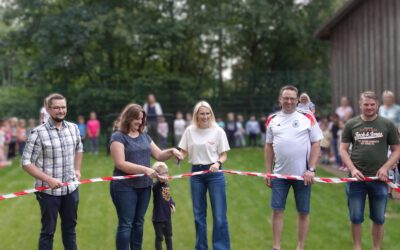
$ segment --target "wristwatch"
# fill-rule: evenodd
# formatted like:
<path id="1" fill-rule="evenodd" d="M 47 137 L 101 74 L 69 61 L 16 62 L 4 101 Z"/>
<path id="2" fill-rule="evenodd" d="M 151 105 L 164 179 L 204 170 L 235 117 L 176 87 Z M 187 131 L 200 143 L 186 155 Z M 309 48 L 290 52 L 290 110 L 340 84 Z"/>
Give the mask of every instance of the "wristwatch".
<path id="1" fill-rule="evenodd" d="M 314 167 L 310 167 L 308 170 L 308 171 L 313 172 L 314 172 L 315 174 L 316 170 Z"/>
<path id="2" fill-rule="evenodd" d="M 222 162 L 218 160 L 217 163 L 219 163 L 219 167 L 223 166 L 222 165 Z"/>

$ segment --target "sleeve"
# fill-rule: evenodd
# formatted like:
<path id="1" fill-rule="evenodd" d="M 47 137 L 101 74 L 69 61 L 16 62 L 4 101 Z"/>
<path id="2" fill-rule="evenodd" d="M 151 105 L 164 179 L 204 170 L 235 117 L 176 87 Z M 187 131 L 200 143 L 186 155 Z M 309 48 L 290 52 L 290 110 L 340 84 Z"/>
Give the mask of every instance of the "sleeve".
<path id="1" fill-rule="evenodd" d="M 40 138 L 39 134 L 37 130 L 33 130 L 30 136 L 29 136 L 24 149 L 22 157 L 22 166 L 23 166 L 35 163 L 37 160 L 42 151 L 41 141 Z"/>
<path id="2" fill-rule="evenodd" d="M 341 141 L 344 143 L 352 143 L 353 140 L 352 135 L 351 126 L 350 124 L 352 123 L 347 122 L 345 125 L 344 129 L 343 129 L 341 137 Z"/>
<path id="3" fill-rule="evenodd" d="M 153 141 L 149 134 L 147 133 L 143 134 L 145 135 L 145 137 L 149 144 L 151 144 L 152 140 Z"/>
<path id="4" fill-rule="evenodd" d="M 399 106 L 396 113 L 396 126 L 399 127 L 400 127 L 400 106 Z"/>
<path id="5" fill-rule="evenodd" d="M 147 115 L 148 111 L 148 105 L 149 104 L 145 103 L 143 104 L 143 108 Z"/>
<path id="6" fill-rule="evenodd" d="M 186 128 L 181 138 L 181 142 L 180 140 L 178 147 L 186 151 L 188 151 L 188 140 L 189 132 L 188 132 L 190 127 Z"/>
<path id="7" fill-rule="evenodd" d="M 219 132 L 218 149 L 218 154 L 220 154 L 224 152 L 226 152 L 230 150 L 230 148 L 225 131 L 222 129 L 218 127 Z"/>
<path id="8" fill-rule="evenodd" d="M 158 103 L 156 103 L 156 108 L 157 110 L 156 111 L 157 115 L 163 115 L 163 112 L 160 104 Z"/>
<path id="9" fill-rule="evenodd" d="M 266 141 L 264 142 L 269 143 L 273 143 L 273 134 L 272 129 L 270 125 L 270 123 L 266 128 Z"/>
<path id="10" fill-rule="evenodd" d="M 117 141 L 115 142 L 119 142 L 125 145 L 125 141 L 123 137 L 123 134 L 120 132 L 117 132 L 113 133 L 110 139 L 110 144 L 111 146 L 112 142 Z"/>
<path id="11" fill-rule="evenodd" d="M 395 145 L 399 144 L 399 139 L 397 131 L 397 129 L 394 123 L 390 122 L 389 122 L 388 141 L 388 145 Z"/>
<path id="12" fill-rule="evenodd" d="M 273 134 L 271 126 L 272 119 L 277 115 L 275 114 L 270 115 L 267 119 L 267 122 L 266 120 L 264 127 L 265 125 L 265 130 L 266 136 L 265 143 L 273 143 Z"/>
<path id="13" fill-rule="evenodd" d="M 318 124 L 319 123 L 313 123 L 315 124 L 311 125 L 310 132 L 310 140 L 311 142 L 315 142 L 319 141 L 323 139 L 323 134 Z"/>

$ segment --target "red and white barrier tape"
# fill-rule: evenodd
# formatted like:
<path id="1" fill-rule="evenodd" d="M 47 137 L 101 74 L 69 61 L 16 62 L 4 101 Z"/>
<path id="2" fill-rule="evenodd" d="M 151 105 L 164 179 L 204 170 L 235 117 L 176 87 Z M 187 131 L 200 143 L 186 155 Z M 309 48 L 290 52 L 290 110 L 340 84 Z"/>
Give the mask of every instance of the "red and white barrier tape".
<path id="1" fill-rule="evenodd" d="M 63 186 L 76 185 L 86 184 L 98 182 L 111 181 L 118 180 L 131 179 L 141 177 L 145 175 L 141 174 L 135 174 L 137 175 L 115 176 L 103 177 L 87 179 L 73 182 L 67 182 L 63 183 Z M 40 187 L 7 194 L 3 195 L 0 195 L 0 201 L 2 200 L 14 198 L 26 195 L 32 193 L 38 192 L 50 189 L 47 185 L 43 187 Z M 315 177 L 314 180 L 316 182 L 334 184 L 339 183 L 354 182 L 359 181 L 355 178 L 333 178 Z M 265 173 L 251 172 L 240 171 L 230 170 L 219 170 L 219 172 L 236 175 L 253 176 L 260 177 L 264 177 L 267 175 Z M 190 173 L 186 173 L 169 177 L 170 180 L 177 179 L 210 173 L 210 171 L 208 170 Z M 274 174 L 268 174 L 268 176 L 272 178 L 276 178 L 294 180 L 303 180 L 303 177 L 299 176 L 288 175 Z M 397 192 L 400 192 L 400 187 L 391 181 L 387 181 L 387 184 Z M 366 177 L 363 181 L 375 181 L 379 179 L 376 177 Z"/>

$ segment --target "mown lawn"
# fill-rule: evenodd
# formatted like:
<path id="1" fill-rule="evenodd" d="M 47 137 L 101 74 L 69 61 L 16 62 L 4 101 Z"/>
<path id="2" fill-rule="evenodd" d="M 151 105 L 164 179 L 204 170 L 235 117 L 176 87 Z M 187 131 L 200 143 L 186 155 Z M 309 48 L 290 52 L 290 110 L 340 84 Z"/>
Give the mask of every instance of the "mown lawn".
<path id="1" fill-rule="evenodd" d="M 272 245 L 271 212 L 269 205 L 270 190 L 263 184 L 263 178 L 227 175 L 228 211 L 232 249 L 270 249 Z M 311 221 L 309 236 L 306 245 L 306 249 L 352 249 L 346 202 L 343 184 L 317 184 L 313 186 Z M 102 182 L 80 186 L 80 196 L 79 217 L 77 231 L 79 248 L 84 250 L 91 249 L 114 249 L 114 239 L 117 222 L 116 214 L 109 193 L 109 183 Z M 40 226 L 39 208 L 34 195 L 29 195 L 0 202 L 0 249 L 37 249 L 37 242 Z M 175 249 L 194 249 L 194 228 L 188 178 L 170 182 L 172 195 L 177 204 L 177 211 L 173 216 L 174 245 Z M 247 148 L 231 150 L 225 169 L 252 171 L 260 172 L 265 170 L 262 149 Z M 23 190 L 32 186 L 33 179 L 20 169 L 19 162 L 15 161 L 11 167 L 0 170 L 0 194 Z M 383 249 L 400 249 L 399 235 L 400 217 L 400 202 L 391 200 L 388 203 L 385 239 Z M 102 154 L 98 156 L 85 155 L 83 167 L 83 178 L 90 178 L 111 175 L 113 166 L 111 158 Z M 296 214 L 292 191 L 288 199 L 282 243 L 282 249 L 295 249 L 296 243 Z M 151 219 L 152 203 L 146 215 L 143 249 L 154 249 L 154 234 Z M 372 245 L 369 231 L 370 223 L 367 218 L 364 227 L 363 248 L 372 250 Z M 183 162 L 180 170 L 170 161 L 170 174 L 176 174 L 189 171 L 189 165 Z M 55 249 L 63 249 L 60 234 L 58 227 L 54 243 Z M 209 210 L 209 241 L 211 240 L 212 222 Z M 325 172 L 319 170 L 318 176 L 330 176 Z"/>

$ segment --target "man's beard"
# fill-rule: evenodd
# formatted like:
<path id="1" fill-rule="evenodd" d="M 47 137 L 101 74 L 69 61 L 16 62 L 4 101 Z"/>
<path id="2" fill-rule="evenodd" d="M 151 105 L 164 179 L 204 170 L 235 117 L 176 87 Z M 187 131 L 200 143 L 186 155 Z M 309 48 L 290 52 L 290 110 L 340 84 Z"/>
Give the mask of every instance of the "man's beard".
<path id="1" fill-rule="evenodd" d="M 64 121 L 64 118 L 62 118 L 52 117 L 52 118 L 54 121 L 59 123 Z"/>

